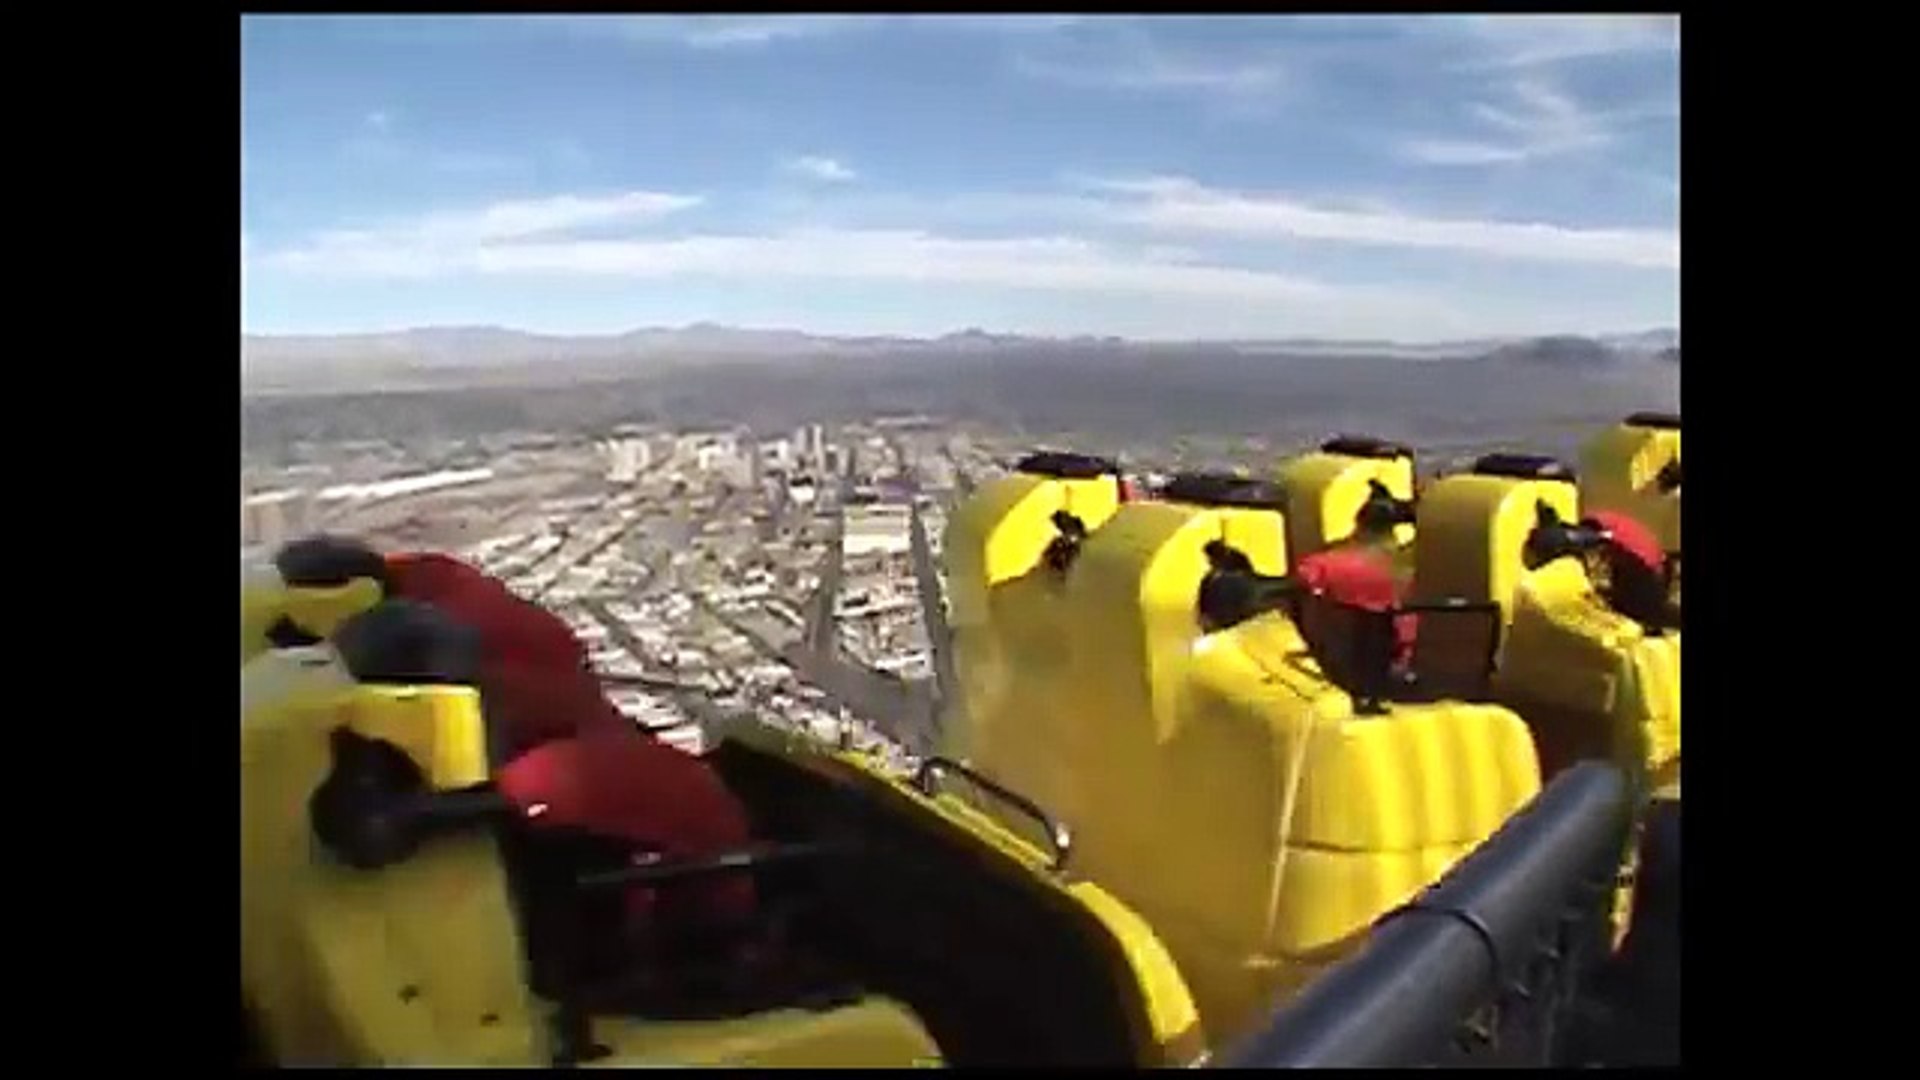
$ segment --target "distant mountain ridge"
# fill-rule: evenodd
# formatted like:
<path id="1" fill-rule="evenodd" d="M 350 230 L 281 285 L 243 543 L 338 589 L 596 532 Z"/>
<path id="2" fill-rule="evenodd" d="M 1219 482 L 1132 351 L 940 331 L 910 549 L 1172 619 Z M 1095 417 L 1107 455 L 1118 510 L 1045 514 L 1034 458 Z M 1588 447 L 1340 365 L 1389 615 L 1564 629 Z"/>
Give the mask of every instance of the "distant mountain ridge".
<path id="1" fill-rule="evenodd" d="M 469 383 L 503 385 L 623 376 L 719 360 L 749 362 L 861 360 L 939 356 L 990 359 L 1002 356 L 1132 356 L 1160 352 L 1315 358 L 1363 357 L 1414 360 L 1496 359 L 1527 364 L 1585 368 L 1656 359 L 1678 364 L 1679 333 L 1674 328 L 1587 337 L 1571 335 L 1426 343 L 1317 339 L 1145 341 L 1108 336 L 1049 337 L 995 333 L 973 327 L 934 338 L 817 335 L 795 330 L 741 328 L 699 322 L 683 327 L 647 327 L 610 335 L 548 335 L 490 326 L 431 327 L 388 332 L 329 335 L 241 335 L 243 393 L 321 391 L 345 387 L 383 389 L 442 387 Z"/>

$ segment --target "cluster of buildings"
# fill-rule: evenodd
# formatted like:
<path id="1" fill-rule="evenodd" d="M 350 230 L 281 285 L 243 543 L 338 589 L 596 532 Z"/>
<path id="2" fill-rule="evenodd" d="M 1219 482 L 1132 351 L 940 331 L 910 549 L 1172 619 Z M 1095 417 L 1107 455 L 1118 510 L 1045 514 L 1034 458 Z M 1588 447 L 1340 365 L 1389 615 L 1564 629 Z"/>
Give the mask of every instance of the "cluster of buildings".
<path id="1" fill-rule="evenodd" d="M 632 425 L 589 440 L 528 433 L 443 448 L 435 460 L 467 463 L 463 469 L 409 470 L 391 445 L 354 445 L 332 459 L 318 453 L 274 475 L 243 476 L 243 546 L 270 547 L 319 528 L 358 533 L 391 547 L 420 542 L 400 526 L 447 525 L 455 518 L 471 539 L 447 546 L 565 619 L 588 648 L 613 703 L 634 722 L 687 749 L 698 750 L 714 722 L 744 714 L 841 745 L 866 749 L 906 767 L 933 746 L 937 696 L 929 621 L 942 619 L 937 565 L 944 506 L 957 490 L 994 467 L 991 453 L 922 420 L 829 430 L 819 423 L 768 436 L 735 430 L 679 431 Z M 366 461 L 388 460 L 387 471 L 367 476 Z"/>

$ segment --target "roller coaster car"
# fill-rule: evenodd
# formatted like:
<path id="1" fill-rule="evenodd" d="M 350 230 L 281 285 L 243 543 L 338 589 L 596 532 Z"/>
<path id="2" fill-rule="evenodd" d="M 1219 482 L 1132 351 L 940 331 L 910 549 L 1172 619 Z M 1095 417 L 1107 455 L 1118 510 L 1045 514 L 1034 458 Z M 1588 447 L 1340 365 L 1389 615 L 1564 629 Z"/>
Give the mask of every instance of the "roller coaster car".
<path id="1" fill-rule="evenodd" d="M 1407 503 L 1414 498 L 1415 463 L 1413 450 L 1405 445 L 1368 436 L 1344 435 L 1329 439 L 1317 450 L 1284 463 L 1278 473 L 1291 511 L 1288 517 L 1288 544 L 1294 558 L 1303 558 L 1339 544 L 1354 533 L 1361 507 L 1382 493 Z M 1413 528 L 1409 524 L 1395 529 L 1399 544 L 1411 543 Z"/>
<path id="2" fill-rule="evenodd" d="M 1210 1039 L 1228 1040 L 1364 937 L 1373 920 L 1403 902 L 1494 829 L 1538 789 L 1538 771 L 1525 727 L 1518 717 L 1498 706 L 1378 700 L 1368 709 L 1322 671 L 1291 618 L 1276 611 L 1230 626 L 1214 622 L 1198 601 L 1221 553 L 1231 551 L 1237 573 L 1257 577 L 1256 553 L 1237 550 L 1225 538 L 1248 515 L 1263 515 L 1271 538 L 1288 532 L 1279 509 L 1194 504 L 1236 502 L 1191 484 L 1178 501 L 1131 502 L 1073 545 L 1073 555 L 1051 585 L 1047 663 L 1007 651 L 1010 693 L 998 711 L 970 713 L 994 732 L 976 739 L 975 769 L 1034 796 L 1075 826 L 1076 867 L 1146 917 L 1172 953 L 1193 993 Z M 1010 606 L 995 605 L 995 624 L 1020 617 Z M 1363 478 L 1352 513 L 1371 494 Z"/>
<path id="3" fill-rule="evenodd" d="M 1631 517 L 1651 529 L 1667 557 L 1673 579 L 1671 591 L 1677 604 L 1681 540 L 1681 431 L 1679 415 L 1639 412 L 1598 434 L 1584 447 L 1581 459 L 1580 499 L 1584 512 L 1610 511 Z"/>
<path id="4" fill-rule="evenodd" d="M 1187 989 L 1150 928 L 1098 886 L 1069 875 L 1070 836 L 1028 803 L 946 761 L 929 761 L 912 783 L 886 776 L 861 755 L 828 753 L 798 739 L 749 725 L 726 733 L 709 760 L 753 815 L 758 846 L 700 862 L 615 862 L 530 830 L 492 788 L 485 704 L 473 688 L 450 685 L 368 685 L 343 674 L 328 645 L 262 655 L 243 676 L 242 767 L 243 1018 L 267 1060 L 285 1065 L 736 1065 L 740 1066 L 1071 1065 L 1149 1066 L 1191 1063 L 1204 1043 Z M 662 892 L 724 874 L 752 874 L 761 902 L 752 924 L 733 928 L 730 939 L 633 954 L 591 931 L 613 891 L 641 883 Z M 1041 841 L 1029 841 L 945 789 L 963 779 L 1040 822 Z M 744 943 L 776 960 L 735 968 Z"/>

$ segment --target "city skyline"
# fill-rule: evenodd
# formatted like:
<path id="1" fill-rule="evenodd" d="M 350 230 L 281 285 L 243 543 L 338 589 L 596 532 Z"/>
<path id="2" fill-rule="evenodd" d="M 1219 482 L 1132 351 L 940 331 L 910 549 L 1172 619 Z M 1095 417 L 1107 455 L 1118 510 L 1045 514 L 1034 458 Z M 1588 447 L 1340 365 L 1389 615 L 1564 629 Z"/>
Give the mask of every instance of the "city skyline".
<path id="1" fill-rule="evenodd" d="M 1407 339 L 1632 331 L 1678 324 L 1678 19 L 1641 17 L 1265 18 L 763 16 L 747 18 L 249 18 L 243 21 L 243 332 L 327 333 L 488 324 L 567 335 L 706 321 L 837 334 L 936 335 L 972 325 L 1009 333 L 1151 337 L 1309 336 Z"/>

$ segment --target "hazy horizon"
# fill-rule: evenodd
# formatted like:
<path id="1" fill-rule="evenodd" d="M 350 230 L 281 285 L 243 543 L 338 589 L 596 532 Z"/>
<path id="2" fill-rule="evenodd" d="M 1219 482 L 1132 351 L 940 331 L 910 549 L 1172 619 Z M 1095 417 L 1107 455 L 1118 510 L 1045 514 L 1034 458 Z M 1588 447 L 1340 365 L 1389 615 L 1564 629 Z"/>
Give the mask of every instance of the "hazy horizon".
<path id="1" fill-rule="evenodd" d="M 1005 337 L 1115 339 L 1140 345 L 1225 344 L 1238 340 L 1321 342 L 1329 344 L 1428 346 L 1441 346 L 1495 340 L 1546 337 L 1578 337 L 1605 339 L 1680 334 L 1678 325 L 1652 325 L 1611 330 L 1569 329 L 1547 334 L 1511 335 L 1489 335 L 1484 337 L 1408 338 L 1317 337 L 1241 339 L 1222 337 L 1139 337 L 1093 332 L 1069 335 L 1027 335 L 990 326 L 966 325 L 922 334 L 892 335 L 875 333 L 810 331 L 796 326 L 722 324 L 702 319 L 677 324 L 633 325 L 609 331 L 554 331 L 494 323 L 373 326 L 361 329 L 304 333 L 264 333 L 242 330 L 244 338 L 322 338 L 383 337 L 437 333 L 491 333 L 558 338 L 614 338 L 642 333 L 709 330 L 758 335 L 802 335 L 820 337 L 868 338 L 898 337 L 904 340 L 934 341 L 971 334 Z"/>

